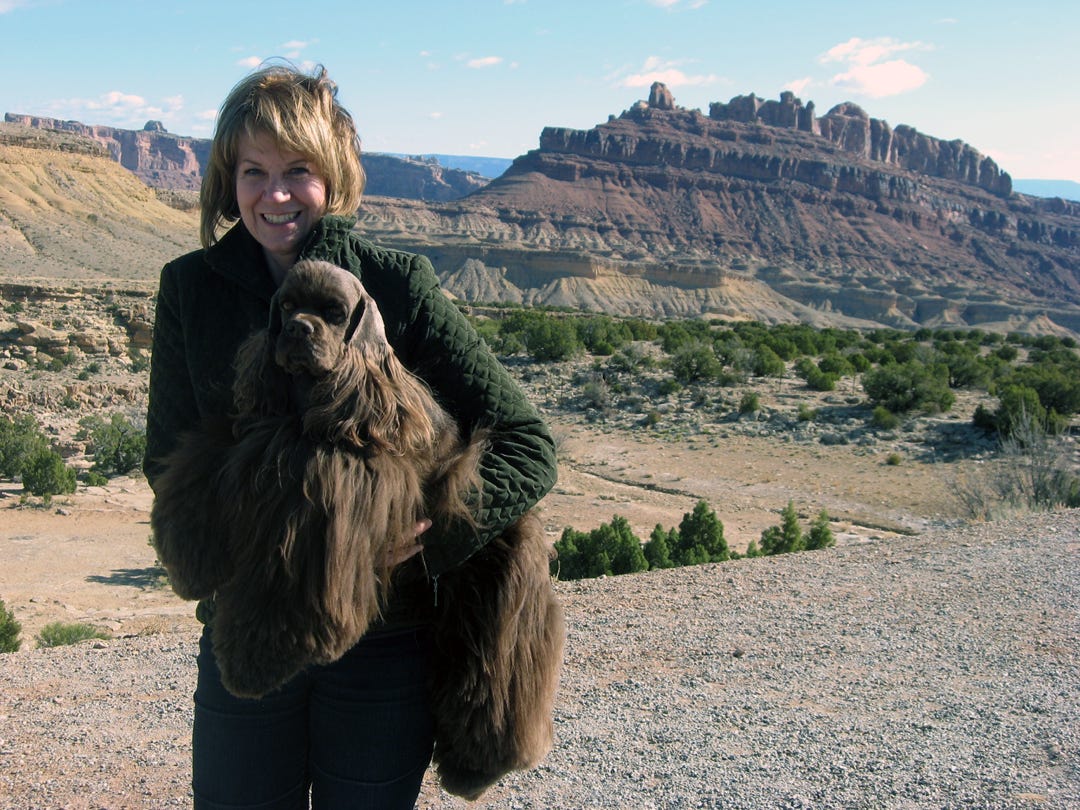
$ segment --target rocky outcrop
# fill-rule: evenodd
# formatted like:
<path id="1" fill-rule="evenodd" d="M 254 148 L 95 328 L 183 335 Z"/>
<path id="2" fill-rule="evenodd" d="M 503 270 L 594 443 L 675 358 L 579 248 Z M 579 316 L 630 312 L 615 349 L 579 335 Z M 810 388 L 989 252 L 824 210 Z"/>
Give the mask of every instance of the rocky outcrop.
<path id="1" fill-rule="evenodd" d="M 210 140 L 177 136 L 168 132 L 160 121 L 148 121 L 142 130 L 136 131 L 43 117 L 6 113 L 5 122 L 35 129 L 70 133 L 93 141 L 104 147 L 112 158 L 141 178 L 148 186 L 173 191 L 197 191 L 210 153 Z M 381 154 L 364 154 L 363 163 L 368 179 L 367 194 L 439 201 L 458 199 L 483 187 L 488 180 L 475 173 L 442 167 L 437 161 L 418 158 L 403 159 Z"/>
<path id="2" fill-rule="evenodd" d="M 152 187 L 197 190 L 201 181 L 202 169 L 209 155 L 209 140 L 177 136 L 167 132 L 159 121 L 148 121 L 143 130 L 135 131 L 42 117 L 7 113 L 4 121 L 38 129 L 62 131 L 86 137 L 104 146 L 112 158 L 131 171 Z"/>
<path id="3" fill-rule="evenodd" d="M 872 118 L 859 106 L 851 102 L 839 103 L 818 120 L 812 101 L 805 106 L 791 91 L 784 91 L 778 101 L 765 101 L 753 95 L 736 97 L 727 103 L 715 102 L 710 105 L 709 116 L 713 120 L 764 124 L 771 127 L 793 129 L 821 136 L 837 145 L 846 152 L 929 176 L 968 183 L 1007 198 L 1012 190 L 1012 179 L 991 160 L 960 140 L 945 141 L 926 135 L 907 125 L 899 125 L 894 129 L 884 120 Z"/>
<path id="4" fill-rule="evenodd" d="M 647 100 L 591 129 L 544 128 L 538 149 L 519 157 L 503 175 L 464 201 L 415 211 L 389 201 L 368 201 L 361 228 L 378 240 L 430 253 L 443 271 L 452 275 L 470 259 L 485 265 L 492 275 L 482 280 L 475 264 L 452 280 L 457 293 L 487 295 L 512 283 L 504 300 L 607 308 L 630 314 L 739 313 L 843 324 L 882 324 L 906 328 L 928 323 L 1006 328 L 1001 324 L 1052 323 L 1069 332 L 1080 329 L 1080 206 L 1009 193 L 1009 176 L 963 142 L 934 139 L 908 127 L 891 128 L 854 105 L 840 105 L 821 119 L 789 92 L 773 103 L 742 95 L 706 114 L 669 104 L 666 88 L 657 84 Z M 723 291 L 737 281 L 757 291 L 733 307 Z"/>
<path id="5" fill-rule="evenodd" d="M 996 192 L 970 177 L 978 161 L 968 160 L 968 173 L 924 173 L 902 164 L 960 166 L 964 149 L 898 128 L 889 131 L 852 105 L 820 119 L 791 95 L 772 103 L 742 96 L 725 106 L 724 119 L 668 104 L 661 85 L 645 101 L 589 130 L 545 128 L 539 149 L 519 157 L 501 177 L 461 200 L 423 201 L 366 195 L 357 229 L 377 242 L 430 254 L 448 290 L 465 299 L 568 306 L 655 317 L 699 315 L 846 326 L 969 326 L 1080 333 L 1080 204 Z M 162 263 L 196 246 L 194 215 L 169 208 L 130 173 L 91 153 L 59 156 L 2 144 L 9 127 L 77 147 L 102 148 L 79 136 L 0 124 L 0 184 L 10 193 L 0 208 L 0 252 L 9 278 L 141 282 L 151 288 Z M 125 342 L 137 349 L 144 336 L 134 316 Z M 74 346 L 101 346 L 90 335 L 72 338 Z"/>

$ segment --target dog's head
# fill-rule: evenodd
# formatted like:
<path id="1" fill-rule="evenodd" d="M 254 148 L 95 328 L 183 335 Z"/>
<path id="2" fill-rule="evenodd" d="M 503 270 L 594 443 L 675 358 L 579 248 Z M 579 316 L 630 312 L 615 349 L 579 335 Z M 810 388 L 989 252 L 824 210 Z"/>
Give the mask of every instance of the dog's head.
<path id="1" fill-rule="evenodd" d="M 388 351 L 383 320 L 374 301 L 357 278 L 346 270 L 324 261 L 303 260 L 291 268 L 273 298 L 270 314 L 269 337 L 273 345 L 275 362 L 290 375 L 304 375 L 317 379 L 325 376 L 337 367 L 349 345 L 362 346 L 365 351 L 382 353 Z"/>

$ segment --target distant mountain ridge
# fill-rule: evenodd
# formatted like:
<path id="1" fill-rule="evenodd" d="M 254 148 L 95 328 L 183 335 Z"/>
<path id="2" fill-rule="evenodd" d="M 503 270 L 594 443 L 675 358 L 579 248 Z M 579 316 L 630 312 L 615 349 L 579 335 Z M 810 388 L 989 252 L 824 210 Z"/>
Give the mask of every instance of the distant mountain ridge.
<path id="1" fill-rule="evenodd" d="M 380 196 L 373 186 L 362 204 L 358 229 L 378 242 L 431 255 L 446 289 L 463 300 L 556 305 L 654 317 L 706 316 L 847 326 L 977 326 L 988 329 L 1080 334 L 1080 204 L 1015 193 L 1010 176 L 977 150 L 961 141 L 941 141 L 904 125 L 893 127 L 846 103 L 820 117 L 790 93 L 773 102 L 746 95 L 710 106 L 710 115 L 678 107 L 665 87 L 657 84 L 648 99 L 588 130 L 548 127 L 540 135 L 539 148 L 520 156 L 497 178 L 456 200 Z M 53 189 L 57 218 L 77 241 L 79 223 L 64 215 L 63 194 L 79 194 L 81 169 L 65 177 L 48 171 L 36 181 Z M 95 234 L 122 229 L 110 224 L 107 205 L 86 212 Z M 396 160 L 418 170 L 421 184 L 439 176 L 432 159 Z M 52 148 L 102 149 L 101 144 L 70 134 Z M 20 210 L 20 229 L 40 211 L 33 203 Z M 32 271 L 35 254 L 27 247 L 26 272 Z M 364 159 L 376 177 L 376 154 Z M 158 201 L 176 202 L 159 190 Z M 29 246 L 50 244 L 35 237 Z"/>
<path id="2" fill-rule="evenodd" d="M 369 200 L 362 211 L 362 228 L 378 239 L 431 254 L 448 277 L 445 286 L 467 300 L 500 289 L 504 300 L 593 308 L 644 315 L 712 315 L 910 328 L 923 325 L 1080 331 L 1080 205 L 1015 194 L 1009 174 L 965 142 L 935 139 L 908 126 L 891 127 L 851 104 L 838 105 L 821 118 L 789 92 L 769 103 L 748 95 L 710 106 L 710 115 L 678 107 L 665 86 L 657 84 L 648 99 L 588 130 L 544 128 L 539 148 L 517 158 L 501 176 L 464 200 L 423 209 L 389 200 Z M 481 283 L 477 261 L 492 277 Z"/>
<path id="3" fill-rule="evenodd" d="M 142 130 L 129 130 L 36 116 L 6 113 L 4 122 L 42 130 L 64 132 L 88 138 L 102 145 L 114 159 L 153 188 L 198 192 L 210 151 L 210 140 L 180 136 L 167 132 L 161 122 L 149 120 Z M 408 157 L 401 158 L 375 153 L 365 153 L 363 163 L 367 177 L 367 194 L 442 201 L 463 197 L 486 184 L 487 178 L 474 172 L 448 167 L 435 161 Z"/>

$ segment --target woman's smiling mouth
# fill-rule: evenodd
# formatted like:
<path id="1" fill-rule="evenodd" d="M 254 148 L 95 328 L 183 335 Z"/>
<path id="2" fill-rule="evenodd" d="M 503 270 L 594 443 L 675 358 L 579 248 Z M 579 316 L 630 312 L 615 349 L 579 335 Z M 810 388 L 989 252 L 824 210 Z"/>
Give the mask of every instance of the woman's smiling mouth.
<path id="1" fill-rule="evenodd" d="M 262 215 L 265 221 L 272 225 L 283 225 L 296 220 L 300 215 L 300 211 L 296 211 L 286 214 L 271 214 L 265 213 Z"/>

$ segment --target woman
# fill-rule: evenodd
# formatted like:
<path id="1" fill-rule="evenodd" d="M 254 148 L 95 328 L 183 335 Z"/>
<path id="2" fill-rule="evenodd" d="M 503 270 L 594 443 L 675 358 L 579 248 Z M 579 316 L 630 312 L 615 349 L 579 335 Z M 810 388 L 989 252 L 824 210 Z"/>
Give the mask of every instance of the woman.
<path id="1" fill-rule="evenodd" d="M 492 447 L 481 462 L 483 484 L 476 524 L 485 531 L 418 523 L 413 548 L 431 579 L 460 563 L 539 500 L 555 482 L 554 444 L 540 417 L 454 305 L 440 291 L 431 263 L 422 256 L 378 248 L 352 230 L 364 181 L 354 120 L 336 99 L 336 86 L 321 67 L 310 75 L 278 65 L 257 71 L 234 87 L 221 109 L 201 192 L 201 249 L 164 266 L 158 295 L 151 370 L 145 470 L 152 487 L 163 459 L 183 433 L 206 417 L 228 413 L 231 406 L 232 361 L 238 346 L 251 332 L 265 326 L 272 295 L 289 268 L 299 259 L 323 259 L 356 273 L 379 306 L 390 343 L 404 364 L 425 380 L 441 403 L 467 431 L 478 423 L 491 427 Z M 213 604 L 209 599 L 196 609 L 205 629 L 200 643 L 193 735 L 193 787 L 196 807 L 308 807 L 343 808 L 412 808 L 432 753 L 432 732 L 426 697 L 425 628 L 390 619 L 370 632 L 338 662 L 306 671 L 278 691 L 258 700 L 238 699 L 223 688 L 212 652 Z"/>

